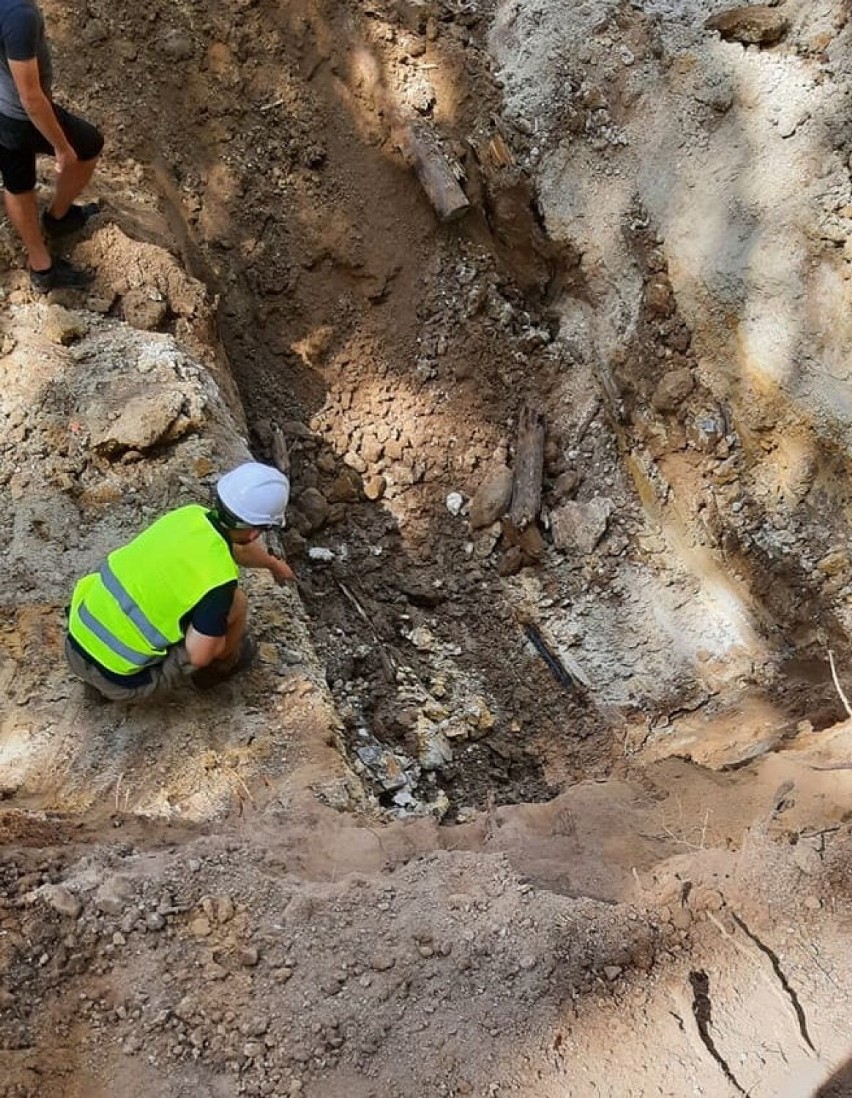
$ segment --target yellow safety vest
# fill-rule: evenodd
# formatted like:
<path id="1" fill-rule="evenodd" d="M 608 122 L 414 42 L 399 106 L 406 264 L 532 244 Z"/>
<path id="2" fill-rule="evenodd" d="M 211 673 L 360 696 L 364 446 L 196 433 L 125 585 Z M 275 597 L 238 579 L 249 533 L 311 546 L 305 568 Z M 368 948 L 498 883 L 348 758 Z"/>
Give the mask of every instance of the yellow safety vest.
<path id="1" fill-rule="evenodd" d="M 162 660 L 170 647 L 182 639 L 181 619 L 211 590 L 238 577 L 239 570 L 226 539 L 212 526 L 207 508 L 191 504 L 166 514 L 125 546 L 112 552 L 96 572 L 83 577 L 76 585 L 72 597 L 69 621 L 70 636 L 101 666 L 117 674 L 130 675 Z"/>

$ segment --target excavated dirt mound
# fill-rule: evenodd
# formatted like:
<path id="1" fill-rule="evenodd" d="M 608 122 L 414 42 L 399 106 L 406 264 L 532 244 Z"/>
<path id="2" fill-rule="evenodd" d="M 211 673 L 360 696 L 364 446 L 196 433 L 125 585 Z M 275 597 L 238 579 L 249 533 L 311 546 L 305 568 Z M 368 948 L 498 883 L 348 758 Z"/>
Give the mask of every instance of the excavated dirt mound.
<path id="1" fill-rule="evenodd" d="M 847 299 L 849 17 L 842 3 L 789 3 L 706 26 L 707 3 L 463 4 L 426 0 L 278 5 L 267 0 L 148 7 L 95 1 L 46 8 L 63 96 L 105 128 L 108 150 L 96 183 L 105 207 L 73 254 L 99 271 L 92 294 L 33 304 L 7 227 L 1 328 L 3 563 L 0 873 L 0 1096 L 347 1095 L 838 1095 L 852 1092 L 848 1070 L 850 732 L 841 682 L 849 662 Z M 207 497 L 218 472 L 249 454 L 271 461 L 284 435 L 294 490 L 284 546 L 299 578 L 295 591 L 249 580 L 259 665 L 219 691 L 136 708 L 97 704 L 64 671 L 61 616 L 74 578 L 167 506 Z M 529 413 L 546 421 L 540 518 L 524 527 L 505 518 Z M 461 219 L 441 224 L 410 163 L 413 133 L 456 170 L 471 206 Z"/>

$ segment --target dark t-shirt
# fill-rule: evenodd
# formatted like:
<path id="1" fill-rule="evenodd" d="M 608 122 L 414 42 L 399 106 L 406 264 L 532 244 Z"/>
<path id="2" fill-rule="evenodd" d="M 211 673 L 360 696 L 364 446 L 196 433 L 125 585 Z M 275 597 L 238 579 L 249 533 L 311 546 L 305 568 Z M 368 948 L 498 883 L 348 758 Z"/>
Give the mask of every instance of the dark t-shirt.
<path id="1" fill-rule="evenodd" d="M 25 120 L 29 117 L 22 105 L 8 62 L 38 60 L 41 84 L 46 94 L 50 95 L 52 80 L 52 68 L 49 50 L 45 38 L 43 17 L 34 0 L 0 0 L 0 115 Z"/>
<path id="2" fill-rule="evenodd" d="M 211 637 L 226 636 L 228 616 L 237 586 L 237 580 L 231 580 L 210 590 L 180 621 L 184 637 L 190 625 L 199 633 Z M 146 668 L 139 672 L 129 675 L 121 675 L 109 670 L 96 661 L 69 634 L 69 641 L 78 653 L 90 663 L 94 664 L 107 679 L 129 688 L 148 684 L 151 680 L 150 670 Z"/>

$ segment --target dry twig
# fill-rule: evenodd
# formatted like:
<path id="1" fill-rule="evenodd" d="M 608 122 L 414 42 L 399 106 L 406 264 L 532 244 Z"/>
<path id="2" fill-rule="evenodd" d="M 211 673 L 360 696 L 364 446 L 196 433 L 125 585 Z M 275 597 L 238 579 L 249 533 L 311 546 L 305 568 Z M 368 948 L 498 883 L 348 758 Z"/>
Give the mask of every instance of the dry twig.
<path id="1" fill-rule="evenodd" d="M 828 655 L 833 681 L 838 694 L 849 718 L 852 718 L 852 709 L 848 700 L 839 682 L 836 670 L 832 651 L 828 649 Z"/>

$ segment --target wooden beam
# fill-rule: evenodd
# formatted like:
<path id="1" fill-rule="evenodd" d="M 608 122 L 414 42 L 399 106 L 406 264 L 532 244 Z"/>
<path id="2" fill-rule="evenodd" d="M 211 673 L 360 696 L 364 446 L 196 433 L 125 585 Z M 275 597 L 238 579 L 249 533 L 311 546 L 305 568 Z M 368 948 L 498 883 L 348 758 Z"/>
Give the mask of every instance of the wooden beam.
<path id="1" fill-rule="evenodd" d="M 525 405 L 519 418 L 517 443 L 515 459 L 513 492 L 510 508 L 510 520 L 520 531 L 537 520 L 541 507 L 542 484 L 545 438 L 545 418 L 541 411 Z"/>

